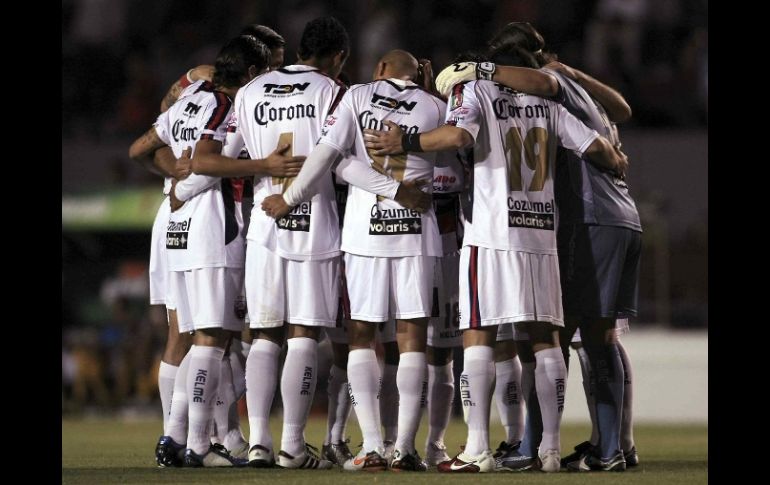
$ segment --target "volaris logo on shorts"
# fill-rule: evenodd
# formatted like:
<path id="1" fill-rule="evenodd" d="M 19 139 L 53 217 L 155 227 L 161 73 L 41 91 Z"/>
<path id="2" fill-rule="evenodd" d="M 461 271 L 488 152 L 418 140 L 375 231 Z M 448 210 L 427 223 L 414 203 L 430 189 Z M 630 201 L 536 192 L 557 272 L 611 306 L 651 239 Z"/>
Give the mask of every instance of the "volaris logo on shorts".
<path id="1" fill-rule="evenodd" d="M 390 235 L 413 234 L 421 234 L 422 226 L 422 221 L 420 213 L 414 210 L 404 208 L 382 209 L 376 204 L 372 206 L 371 213 L 369 235 Z"/>

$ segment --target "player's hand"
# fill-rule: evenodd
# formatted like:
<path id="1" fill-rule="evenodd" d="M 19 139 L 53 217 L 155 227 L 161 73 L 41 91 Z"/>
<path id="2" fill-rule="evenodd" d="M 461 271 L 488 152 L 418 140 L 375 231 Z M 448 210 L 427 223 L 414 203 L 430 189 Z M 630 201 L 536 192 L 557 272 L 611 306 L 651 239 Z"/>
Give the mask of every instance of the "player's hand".
<path id="1" fill-rule="evenodd" d="M 211 65 L 201 65 L 192 69 L 189 73 L 189 78 L 194 82 L 199 80 L 212 81 L 215 70 L 215 67 Z"/>
<path id="2" fill-rule="evenodd" d="M 192 173 L 191 158 L 192 147 L 187 147 L 182 153 L 180 157 L 176 161 L 174 173 L 174 177 L 178 180 L 182 180 L 188 177 Z"/>
<path id="3" fill-rule="evenodd" d="M 430 93 L 437 93 L 431 61 L 428 59 L 422 58 L 418 60 L 418 75 L 414 82 Z"/>
<path id="4" fill-rule="evenodd" d="M 619 146 L 614 146 L 617 161 L 616 174 L 621 180 L 625 180 L 629 165 L 628 158 L 626 154 L 620 150 Z"/>
<path id="5" fill-rule="evenodd" d="M 262 210 L 269 216 L 277 219 L 286 215 L 292 210 L 291 206 L 287 205 L 282 195 L 274 194 L 263 199 L 261 206 Z"/>
<path id="6" fill-rule="evenodd" d="M 387 131 L 383 131 L 367 129 L 364 130 L 364 138 L 366 149 L 373 149 L 373 154 L 378 156 L 391 155 L 396 155 L 404 153 L 402 146 L 402 140 L 403 132 L 399 126 L 390 120 L 386 120 L 382 122 L 390 129 Z"/>
<path id="7" fill-rule="evenodd" d="M 444 97 L 447 98 L 450 96 L 452 88 L 458 83 L 475 80 L 477 79 L 476 70 L 477 63 L 473 62 L 452 63 L 440 72 L 435 81 L 437 91 Z"/>
<path id="8" fill-rule="evenodd" d="M 297 176 L 306 158 L 305 156 L 288 156 L 284 154 L 290 147 L 289 143 L 280 145 L 265 159 L 266 169 L 270 176 L 279 177 L 293 177 Z"/>
<path id="9" fill-rule="evenodd" d="M 407 180 L 400 183 L 399 187 L 394 200 L 406 208 L 415 210 L 421 213 L 426 212 L 432 206 L 432 196 L 420 189 L 433 181 L 429 180 Z"/>
<path id="10" fill-rule="evenodd" d="M 556 61 L 553 61 L 544 66 L 544 67 L 560 73 L 573 80 L 577 81 L 577 70 L 574 69 L 560 62 Z"/>
<path id="11" fill-rule="evenodd" d="M 171 212 L 175 212 L 183 206 L 185 202 L 177 199 L 175 192 L 176 185 L 177 181 L 173 179 L 171 189 L 169 194 L 170 200 Z"/>

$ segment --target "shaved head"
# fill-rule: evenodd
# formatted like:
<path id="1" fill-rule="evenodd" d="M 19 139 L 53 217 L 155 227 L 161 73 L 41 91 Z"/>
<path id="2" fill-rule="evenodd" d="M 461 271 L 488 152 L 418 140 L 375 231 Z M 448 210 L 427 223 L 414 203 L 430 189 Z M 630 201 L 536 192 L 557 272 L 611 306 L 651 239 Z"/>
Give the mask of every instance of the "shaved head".
<path id="1" fill-rule="evenodd" d="M 418 60 L 407 51 L 395 49 L 388 52 L 380 59 L 375 70 L 374 76 L 374 80 L 392 78 L 408 80 L 413 80 L 417 77 L 418 71 Z"/>

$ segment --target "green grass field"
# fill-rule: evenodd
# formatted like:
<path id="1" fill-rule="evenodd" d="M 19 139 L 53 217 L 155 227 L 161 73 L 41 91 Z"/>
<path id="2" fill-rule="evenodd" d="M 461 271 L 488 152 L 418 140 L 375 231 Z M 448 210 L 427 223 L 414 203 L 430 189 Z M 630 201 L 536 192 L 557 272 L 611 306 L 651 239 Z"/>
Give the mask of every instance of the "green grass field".
<path id="1" fill-rule="evenodd" d="M 458 483 L 525 483 L 534 485 L 543 483 L 598 484 L 620 483 L 625 484 L 706 484 L 708 480 L 708 429 L 706 425 L 640 425 L 635 428 L 636 445 L 640 455 L 640 465 L 623 473 L 570 473 L 546 474 L 538 472 L 461 475 L 438 474 L 434 470 L 424 474 L 387 472 L 371 474 L 349 474 L 336 469 L 325 471 L 313 471 L 238 469 L 158 469 L 154 461 L 154 447 L 161 430 L 160 421 L 79 420 L 65 418 L 62 423 L 62 484 L 149 483 L 210 483 L 223 484 L 268 482 L 273 483 L 303 483 L 343 485 L 374 482 L 383 484 L 412 482 L 441 484 Z M 571 452 L 573 446 L 587 438 L 590 430 L 587 425 L 564 425 L 561 440 L 564 454 Z M 460 419 L 450 423 L 446 438 L 449 454 L 456 454 L 465 436 L 465 425 Z M 310 443 L 320 448 L 325 432 L 325 421 L 319 417 L 308 424 L 306 436 Z M 491 436 L 493 447 L 504 437 L 499 425 L 492 425 Z M 353 421 L 349 429 L 352 446 L 360 443 L 360 432 Z M 273 418 L 272 429 L 276 446 L 280 445 L 280 421 Z M 424 421 L 418 436 L 418 448 L 421 453 L 427 427 Z"/>

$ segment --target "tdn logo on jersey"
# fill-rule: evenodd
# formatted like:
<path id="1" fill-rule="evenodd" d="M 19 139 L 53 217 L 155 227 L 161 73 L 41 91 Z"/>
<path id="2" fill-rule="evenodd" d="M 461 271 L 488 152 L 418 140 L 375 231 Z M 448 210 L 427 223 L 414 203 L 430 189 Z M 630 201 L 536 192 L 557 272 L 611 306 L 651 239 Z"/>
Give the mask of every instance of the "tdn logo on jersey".
<path id="1" fill-rule="evenodd" d="M 265 93 L 282 94 L 289 94 L 293 93 L 297 91 L 302 93 L 309 86 L 310 82 L 304 82 L 306 83 L 298 84 L 299 83 L 281 85 L 275 84 L 264 84 Z"/>
<path id="2" fill-rule="evenodd" d="M 415 101 L 407 103 L 407 102 L 396 100 L 396 99 L 374 93 L 371 101 L 372 105 L 386 108 L 399 110 L 400 109 L 404 109 L 411 112 L 416 105 L 418 103 Z"/>
<path id="3" fill-rule="evenodd" d="M 193 116 L 197 115 L 201 107 L 191 102 L 188 102 L 187 105 L 184 110 L 184 113 L 188 115 L 189 116 Z"/>

